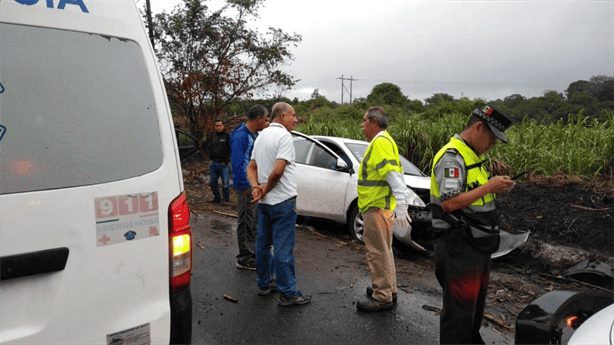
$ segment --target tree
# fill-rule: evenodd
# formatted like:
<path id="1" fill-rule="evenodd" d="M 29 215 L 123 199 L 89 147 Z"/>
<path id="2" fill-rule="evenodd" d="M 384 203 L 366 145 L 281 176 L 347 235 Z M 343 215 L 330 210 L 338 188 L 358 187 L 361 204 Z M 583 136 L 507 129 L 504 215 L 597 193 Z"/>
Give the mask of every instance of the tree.
<path id="1" fill-rule="evenodd" d="M 320 97 L 319 90 L 320 89 L 314 89 L 313 93 L 311 95 L 311 100 L 315 100 L 319 98 Z"/>
<path id="2" fill-rule="evenodd" d="M 454 101 L 454 97 L 446 93 L 437 93 L 432 96 L 428 98 L 424 99 L 427 107 L 437 105 L 439 105 L 444 102 L 450 102 Z"/>
<path id="3" fill-rule="evenodd" d="M 406 108 L 416 113 L 420 113 L 424 111 L 425 109 L 424 105 L 423 104 L 420 100 L 411 100 L 406 103 Z"/>
<path id="4" fill-rule="evenodd" d="M 389 83 L 382 83 L 374 87 L 371 92 L 367 97 L 367 101 L 372 104 L 385 105 L 402 105 L 408 101 L 407 97 L 401 93 L 401 89 L 397 85 Z"/>
<path id="5" fill-rule="evenodd" d="M 546 107 L 545 108 L 549 113 L 553 115 L 560 107 L 564 105 L 565 101 L 563 94 L 553 90 L 545 90 L 543 98 L 546 103 Z"/>
<path id="6" fill-rule="evenodd" d="M 515 94 L 505 97 L 503 103 L 504 103 L 506 107 L 511 108 L 515 107 L 525 100 L 525 99 L 526 98 L 519 94 Z"/>
<path id="7" fill-rule="evenodd" d="M 257 12 L 264 0 L 226 0 L 226 4 L 218 11 L 211 12 L 202 0 L 185 0 L 170 13 L 156 14 L 154 22 L 154 32 L 156 51 L 164 77 L 169 97 L 176 102 L 184 114 L 188 117 L 192 133 L 200 138 L 214 120 L 236 99 L 250 99 L 257 91 L 268 92 L 270 87 L 289 89 L 298 82 L 290 75 L 282 71 L 281 67 L 294 58 L 289 49 L 291 45 L 295 46 L 303 39 L 297 34 L 288 35 L 279 29 L 271 28 L 264 34 L 249 28 L 246 22 L 258 17 Z M 229 11 L 233 17 L 228 16 Z"/>
<path id="8" fill-rule="evenodd" d="M 610 77 L 601 75 L 599 76 L 595 76 L 591 77 L 590 82 L 593 86 L 593 92 L 592 96 L 596 97 L 600 102 L 605 102 L 614 101 L 614 77 Z"/>
<path id="9" fill-rule="evenodd" d="M 574 82 L 569 85 L 565 92 L 566 99 L 568 100 L 572 99 L 575 94 L 578 93 L 590 93 L 592 88 L 590 82 L 583 80 L 579 80 Z"/>

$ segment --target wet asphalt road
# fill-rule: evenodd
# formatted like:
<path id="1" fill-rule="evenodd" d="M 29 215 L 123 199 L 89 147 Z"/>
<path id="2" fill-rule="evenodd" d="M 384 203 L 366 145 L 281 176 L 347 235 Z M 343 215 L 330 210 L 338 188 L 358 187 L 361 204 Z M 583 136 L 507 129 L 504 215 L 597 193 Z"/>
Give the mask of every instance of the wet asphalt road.
<path id="1" fill-rule="evenodd" d="M 194 240 L 192 288 L 193 306 L 193 344 L 438 344 L 438 314 L 422 309 L 422 305 L 441 306 L 441 294 L 418 292 L 408 294 L 400 290 L 398 305 L 394 310 L 376 313 L 356 312 L 355 300 L 364 296 L 364 288 L 370 284 L 370 277 L 360 261 L 365 259 L 363 255 L 353 262 L 342 262 L 335 259 L 335 252 L 352 249 L 338 246 L 328 241 L 319 241 L 317 236 L 297 227 L 295 256 L 298 288 L 306 294 L 312 294 L 312 303 L 302 306 L 278 307 L 276 293 L 266 296 L 257 295 L 256 272 L 237 269 L 235 257 L 238 251 L 236 244 L 236 219 L 207 213 L 192 216 L 191 222 Z M 507 340 L 483 326 L 483 335 L 488 344 L 509 344 Z M 324 246 L 322 251 L 305 250 L 310 245 Z M 224 299 L 224 295 L 232 296 L 237 303 Z"/>

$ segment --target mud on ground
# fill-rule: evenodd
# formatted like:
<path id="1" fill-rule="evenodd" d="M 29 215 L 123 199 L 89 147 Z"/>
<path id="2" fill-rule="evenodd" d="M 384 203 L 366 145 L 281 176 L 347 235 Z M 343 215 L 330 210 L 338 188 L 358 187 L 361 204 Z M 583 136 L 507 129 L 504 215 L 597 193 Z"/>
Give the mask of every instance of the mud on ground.
<path id="1" fill-rule="evenodd" d="M 589 183 L 582 183 L 565 176 L 542 178 L 529 176 L 529 181 L 518 182 L 511 193 L 499 195 L 496 201 L 500 214 L 502 228 L 510 232 L 530 231 L 529 240 L 525 245 L 502 258 L 493 261 L 484 323 L 509 339 L 513 339 L 516 317 L 528 303 L 545 293 L 556 289 L 599 288 L 565 278 L 560 274 L 574 262 L 566 259 L 555 261 L 535 255 L 545 243 L 575 248 L 589 253 L 590 258 L 611 262 L 614 246 L 614 230 L 613 205 L 614 185 L 611 180 Z M 205 164 L 194 162 L 184 165 L 184 180 L 190 208 L 193 213 L 211 212 L 234 217 L 237 211 L 235 190 L 231 188 L 230 201 L 226 206 L 209 202 L 213 197 L 207 181 L 208 169 Z M 434 275 L 433 260 L 426 254 L 394 250 L 397 261 L 398 287 L 408 293 L 417 290 L 435 293 L 442 293 Z M 350 239 L 340 226 L 316 224 L 320 233 L 313 232 L 325 240 L 332 241 L 364 253 L 364 247 Z M 423 306 L 437 313 L 440 306 Z M 342 251 L 338 251 L 338 255 L 344 255 Z"/>

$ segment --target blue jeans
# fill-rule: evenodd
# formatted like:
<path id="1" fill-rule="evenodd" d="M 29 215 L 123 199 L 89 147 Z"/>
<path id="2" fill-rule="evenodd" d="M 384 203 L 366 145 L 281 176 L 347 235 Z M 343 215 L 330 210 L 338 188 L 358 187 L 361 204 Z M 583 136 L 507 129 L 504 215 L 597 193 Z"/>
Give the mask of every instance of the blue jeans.
<path id="1" fill-rule="evenodd" d="M 230 168 L 230 164 L 227 164 L 225 168 L 223 163 L 211 162 L 209 167 L 210 169 L 210 186 L 212 190 L 215 200 L 229 201 L 229 182 Z M 223 199 L 220 194 L 218 183 L 218 179 L 221 175 L 223 186 Z"/>
<path id="2" fill-rule="evenodd" d="M 256 243 L 256 258 L 257 272 L 258 276 L 257 281 L 258 287 L 262 289 L 271 281 L 271 274 L 276 273 L 276 284 L 278 291 L 289 297 L 296 295 L 302 295 L 302 293 L 296 289 L 296 279 L 293 250 L 295 245 L 295 233 L 296 215 L 295 210 L 296 198 L 292 198 L 275 205 L 258 204 L 257 236 Z M 273 264 L 274 268 L 270 268 L 271 256 L 271 245 L 274 245 Z"/>

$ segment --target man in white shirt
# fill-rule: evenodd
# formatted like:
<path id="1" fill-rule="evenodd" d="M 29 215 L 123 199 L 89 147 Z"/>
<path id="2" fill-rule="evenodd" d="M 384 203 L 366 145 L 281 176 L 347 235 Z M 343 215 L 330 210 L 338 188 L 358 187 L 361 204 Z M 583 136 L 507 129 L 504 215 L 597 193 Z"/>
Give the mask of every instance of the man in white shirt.
<path id="1" fill-rule="evenodd" d="M 247 170 L 248 179 L 253 190 L 252 194 L 253 202 L 258 202 L 258 213 L 256 251 L 257 281 L 259 289 L 259 295 L 267 295 L 275 291 L 280 292 L 278 305 L 283 306 L 306 304 L 310 302 L 311 296 L 307 295 L 296 289 L 296 280 L 293 251 L 295 243 L 296 203 L 296 185 L 298 171 L 295 161 L 295 154 L 291 132 L 297 124 L 296 112 L 288 103 L 276 103 L 272 109 L 270 126 L 262 131 L 255 142 L 250 163 Z M 274 245 L 274 273 L 269 267 L 271 245 Z M 276 281 L 271 278 L 273 272 L 276 276 Z"/>

